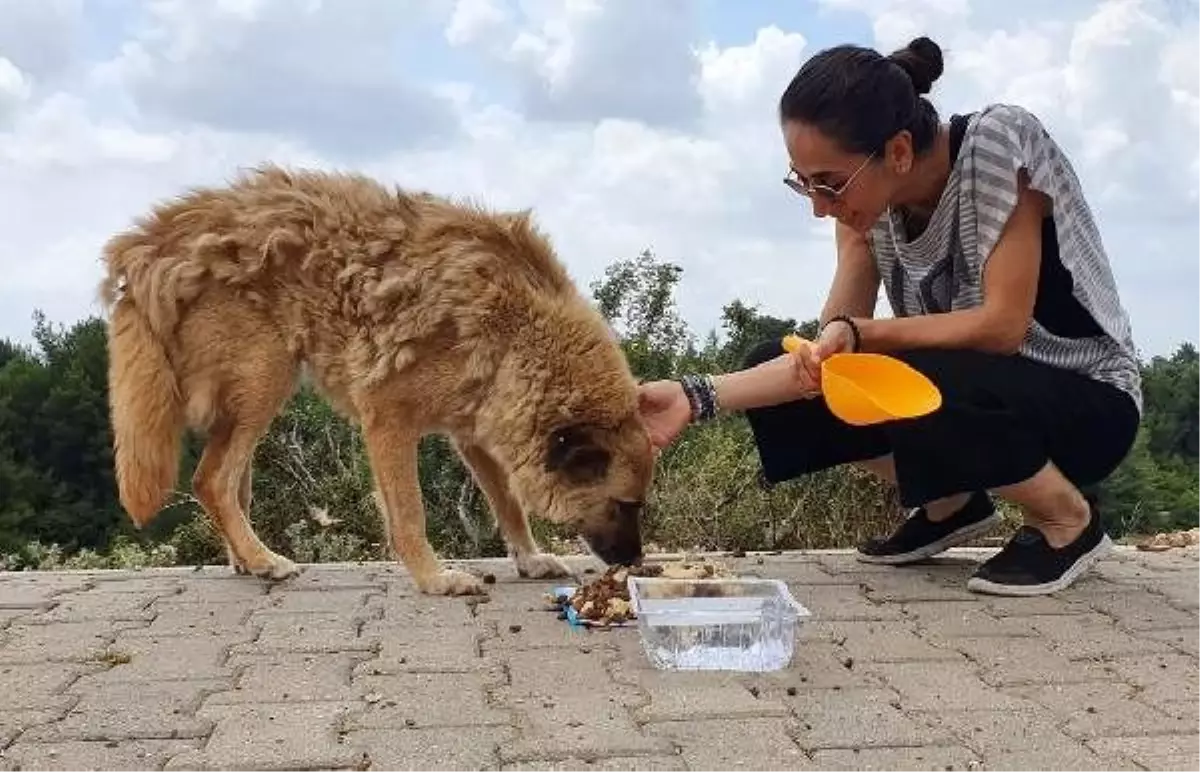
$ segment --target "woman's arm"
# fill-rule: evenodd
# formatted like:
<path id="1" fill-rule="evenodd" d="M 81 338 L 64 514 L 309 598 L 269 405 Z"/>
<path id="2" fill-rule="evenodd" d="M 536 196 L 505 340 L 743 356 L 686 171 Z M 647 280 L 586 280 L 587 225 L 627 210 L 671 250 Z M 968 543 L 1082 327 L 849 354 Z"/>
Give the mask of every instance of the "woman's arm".
<path id="1" fill-rule="evenodd" d="M 882 352 L 915 348 L 963 348 L 1003 354 L 1015 353 L 1019 350 L 1033 315 L 1040 269 L 1042 223 L 1050 202 L 1045 195 L 1029 188 L 1027 174 L 1022 170 L 1018 180 L 1018 201 L 992 253 L 987 260 L 983 274 L 983 304 L 977 308 L 920 316 L 891 319 L 854 319 L 861 336 L 861 350 Z"/>
<path id="2" fill-rule="evenodd" d="M 854 318 L 869 318 L 874 316 L 880 283 L 880 277 L 865 236 L 837 222 L 835 233 L 837 252 L 837 261 L 832 285 L 820 317 L 822 325 L 834 316 L 845 315 Z"/>
<path id="3" fill-rule="evenodd" d="M 721 410 L 731 412 L 772 405 L 812 396 L 820 392 L 814 373 L 816 366 L 807 368 L 795 355 L 785 354 L 752 368 L 713 377 Z M 839 223 L 836 227 L 837 259 L 834 277 L 820 318 L 822 323 L 834 316 L 841 314 L 857 317 L 868 317 L 874 314 L 880 279 L 865 238 Z"/>

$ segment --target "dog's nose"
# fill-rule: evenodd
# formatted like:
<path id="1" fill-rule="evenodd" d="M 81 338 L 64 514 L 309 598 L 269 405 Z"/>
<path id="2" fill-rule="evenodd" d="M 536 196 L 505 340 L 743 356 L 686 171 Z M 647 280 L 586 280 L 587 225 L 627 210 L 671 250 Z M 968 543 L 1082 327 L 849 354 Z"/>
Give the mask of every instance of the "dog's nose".
<path id="1" fill-rule="evenodd" d="M 614 502 L 611 519 L 603 527 L 585 535 L 586 540 L 595 554 L 610 565 L 635 565 L 641 562 L 643 556 L 640 526 L 641 516 L 644 509 L 644 501 L 618 501 Z"/>
<path id="2" fill-rule="evenodd" d="M 645 504 L 641 501 L 624 501 L 618 500 L 616 503 L 617 521 L 623 525 L 627 522 L 639 523 L 644 510 Z"/>
<path id="3" fill-rule="evenodd" d="M 618 542 L 599 543 L 589 540 L 590 545 L 597 556 L 607 564 L 611 565 L 630 566 L 640 564 L 643 558 L 642 546 L 639 539 L 631 542 L 626 541 Z"/>

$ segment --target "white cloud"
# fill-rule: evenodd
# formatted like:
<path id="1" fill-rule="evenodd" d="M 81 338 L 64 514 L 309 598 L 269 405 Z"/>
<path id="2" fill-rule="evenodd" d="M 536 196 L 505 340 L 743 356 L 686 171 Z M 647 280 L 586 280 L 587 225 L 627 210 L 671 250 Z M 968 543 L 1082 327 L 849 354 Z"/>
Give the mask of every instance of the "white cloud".
<path id="1" fill-rule="evenodd" d="M 511 18 L 506 5 L 500 0 L 457 0 L 451 19 L 446 28 L 446 38 L 453 45 L 464 45 L 480 43 L 486 44 L 491 37 L 504 35 L 508 30 Z"/>
<path id="2" fill-rule="evenodd" d="M 977 0 L 821 0 L 825 13 L 797 30 L 764 15 L 754 32 L 729 40 L 717 29 L 701 29 L 700 4 L 683 0 L 439 0 L 432 2 L 229 0 L 209 3 L 151 0 L 137 24 L 113 24 L 128 36 L 106 42 L 107 61 L 79 60 L 87 46 L 53 46 L 78 32 L 78 3 L 62 3 L 34 19 L 29 2 L 0 0 L 0 241 L 0 335 L 26 339 L 34 306 L 65 322 L 92 311 L 100 244 L 156 200 L 192 185 L 217 182 L 261 160 L 358 167 L 383 179 L 510 208 L 531 207 L 580 283 L 599 277 L 606 264 L 648 248 L 685 267 L 680 306 L 700 334 L 717 323 L 721 305 L 736 297 L 780 315 L 809 319 L 820 307 L 833 270 L 832 228 L 780 182 L 787 165 L 775 112 L 779 95 L 816 39 L 829 39 L 819 26 L 841 16 L 871 23 L 884 52 L 924 33 L 945 45 L 948 70 L 933 95 L 943 113 L 968 111 L 994 101 L 1018 102 L 1037 112 L 1070 154 L 1092 197 L 1141 346 L 1160 353 L 1185 338 L 1196 340 L 1198 135 L 1200 124 L 1195 19 L 1183 24 L 1151 0 L 1050 3 L 1010 0 L 1000 10 Z M 37 39 L 48 39 L 54 56 L 30 57 Z"/>
<path id="3" fill-rule="evenodd" d="M 768 107 L 773 109 L 781 91 L 781 78 L 798 69 L 806 42 L 803 34 L 785 31 L 774 25 L 759 28 L 754 40 L 744 45 L 721 48 L 711 41 L 700 51 L 701 71 L 699 90 L 708 113 L 716 119 L 731 118 L 769 126 L 771 116 L 763 113 L 763 109 Z"/>
<path id="4" fill-rule="evenodd" d="M 103 80 L 125 86 L 140 112 L 174 126 L 198 123 L 217 129 L 239 132 L 286 135 L 306 141 L 329 155 L 360 160 L 417 142 L 451 140 L 458 127 L 453 105 L 441 95 L 402 73 L 397 51 L 431 30 L 423 28 L 432 6 L 413 0 L 382 3 L 360 0 L 294 2 L 290 0 L 246 0 L 198 3 L 187 0 L 156 0 L 147 6 L 148 21 L 125 46 L 117 59 L 103 65 Z"/>
<path id="5" fill-rule="evenodd" d="M 0 55 L 35 80 L 52 81 L 67 72 L 78 58 L 78 41 L 82 30 L 83 16 L 83 0 L 0 0 L 0 51 Z"/>
<path id="6" fill-rule="evenodd" d="M 691 48 L 696 34 L 696 0 L 531 0 L 521 3 L 519 21 L 503 8 L 500 0 L 458 0 L 446 36 L 455 45 L 471 45 L 509 69 L 515 78 L 525 112 L 535 120 L 588 123 L 607 118 L 634 120 L 657 126 L 689 126 L 699 117 L 700 105 L 695 89 L 699 65 Z"/>
<path id="7" fill-rule="evenodd" d="M 871 19 L 876 44 L 884 54 L 901 47 L 917 36 L 924 35 L 936 39 L 961 27 L 969 14 L 969 4 L 967 0 L 819 0 L 819 4 L 830 9 L 859 12 Z"/>
<path id="8" fill-rule="evenodd" d="M 18 112 L 31 95 L 32 87 L 28 77 L 8 59 L 0 56 L 0 126 L 7 124 Z"/>

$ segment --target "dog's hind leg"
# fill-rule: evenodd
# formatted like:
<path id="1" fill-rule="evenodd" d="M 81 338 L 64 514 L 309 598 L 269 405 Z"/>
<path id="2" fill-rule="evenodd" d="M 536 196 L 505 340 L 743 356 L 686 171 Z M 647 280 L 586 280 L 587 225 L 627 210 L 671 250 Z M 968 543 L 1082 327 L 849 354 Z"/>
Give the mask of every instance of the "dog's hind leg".
<path id="1" fill-rule="evenodd" d="M 519 576 L 536 579 L 562 577 L 571 575 L 570 569 L 556 556 L 541 552 L 533 538 L 527 517 L 511 494 L 505 472 L 483 449 L 476 445 L 455 442 L 455 446 L 482 490 L 497 521 L 500 531 L 508 546 Z"/>
<path id="2" fill-rule="evenodd" d="M 250 521 L 250 515 L 252 499 L 252 474 L 253 458 L 246 463 L 240 482 L 238 501 L 242 511 L 247 520 Z M 246 568 L 237 557 L 230 543 L 222 534 L 227 556 L 228 563 L 238 575 L 249 573 Z"/>
<path id="3" fill-rule="evenodd" d="M 207 443 L 193 479 L 195 494 L 223 536 L 229 552 L 230 563 L 234 570 L 272 579 L 283 579 L 298 573 L 297 567 L 289 560 L 269 550 L 256 535 L 248 519 L 251 479 L 250 468 L 257 443 L 290 393 L 295 377 L 295 363 L 281 339 L 265 332 L 265 326 L 252 319 L 239 325 L 235 309 L 225 309 L 227 338 L 238 341 L 237 355 L 219 360 L 205 371 L 219 384 L 215 390 L 221 396 L 213 402 L 213 415 Z"/>
<path id="4" fill-rule="evenodd" d="M 230 419 L 220 420 L 212 429 L 194 478 L 194 488 L 197 497 L 222 534 L 230 552 L 231 563 L 236 571 L 274 580 L 284 579 L 299 573 L 293 562 L 269 550 L 254 532 L 241 505 L 240 496 L 244 474 L 260 435 L 269 423 L 269 418 L 265 422 Z"/>
<path id="5" fill-rule="evenodd" d="M 381 514 L 387 519 L 386 528 L 393 551 L 407 569 L 417 587 L 426 594 L 445 595 L 483 594 L 483 588 L 479 579 L 465 572 L 443 569 L 426 537 L 426 518 L 418 476 L 418 447 L 420 435 L 404 422 L 403 412 L 390 405 L 367 405 L 360 407 L 365 444 L 377 487 L 377 500 L 384 510 Z"/>

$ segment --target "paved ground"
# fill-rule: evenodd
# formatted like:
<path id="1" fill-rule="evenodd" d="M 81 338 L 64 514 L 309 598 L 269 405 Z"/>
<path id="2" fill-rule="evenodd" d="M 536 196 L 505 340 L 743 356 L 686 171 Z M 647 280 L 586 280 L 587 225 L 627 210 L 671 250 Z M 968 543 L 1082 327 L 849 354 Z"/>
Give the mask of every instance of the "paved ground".
<path id="1" fill-rule="evenodd" d="M 1197 769 L 1197 554 L 1191 551 L 1154 554 L 1123 551 L 1101 565 L 1095 576 L 1058 597 L 1011 601 L 968 594 L 962 585 L 979 553 L 964 550 L 920 568 L 882 569 L 858 564 L 847 554 L 788 554 L 731 560 L 740 571 L 787 579 L 799 599 L 813 610 L 790 670 L 768 675 L 662 673 L 649 668 L 634 631 L 574 631 L 541 607 L 549 583 L 518 581 L 507 560 L 467 564 L 499 578 L 486 604 L 417 596 L 403 572 L 389 564 L 309 567 L 298 579 L 274 587 L 215 568 L 116 573 L 0 574 L 0 768 L 126 769 L 501 768 L 551 769 Z"/>

